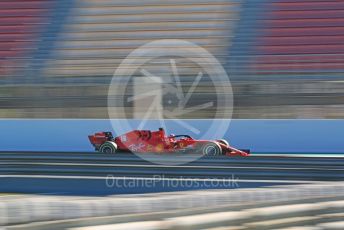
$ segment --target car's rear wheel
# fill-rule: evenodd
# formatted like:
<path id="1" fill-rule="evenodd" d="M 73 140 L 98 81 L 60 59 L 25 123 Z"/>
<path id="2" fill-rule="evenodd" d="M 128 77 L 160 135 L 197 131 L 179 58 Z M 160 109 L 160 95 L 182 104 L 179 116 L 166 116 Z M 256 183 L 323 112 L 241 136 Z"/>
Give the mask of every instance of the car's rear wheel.
<path id="1" fill-rule="evenodd" d="M 107 141 L 101 145 L 99 149 L 99 152 L 108 154 L 112 154 L 116 152 L 117 150 L 117 144 L 111 141 Z"/>
<path id="2" fill-rule="evenodd" d="M 202 154 L 206 156 L 217 156 L 222 155 L 222 150 L 219 144 L 215 142 L 209 142 L 205 144 L 204 144 L 202 148 Z"/>
<path id="3" fill-rule="evenodd" d="M 223 139 L 220 139 L 216 141 L 226 146 L 227 147 L 229 147 L 230 146 L 228 141 Z"/>

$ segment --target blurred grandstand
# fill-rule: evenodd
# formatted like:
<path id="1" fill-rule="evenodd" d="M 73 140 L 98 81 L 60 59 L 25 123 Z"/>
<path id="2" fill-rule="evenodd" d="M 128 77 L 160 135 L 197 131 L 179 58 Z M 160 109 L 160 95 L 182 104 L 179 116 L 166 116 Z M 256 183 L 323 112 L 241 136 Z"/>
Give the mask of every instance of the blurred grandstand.
<path id="1" fill-rule="evenodd" d="M 171 0 L 167 1 L 149 0 L 24 0 L 2 0 L 0 6 L 0 117 L 37 118 L 107 118 L 107 95 L 108 87 L 116 67 L 134 49 L 150 41 L 158 39 L 184 39 L 195 43 L 207 49 L 223 64 L 230 77 L 234 92 L 234 118 L 343 118 L 344 110 L 343 100 L 344 84 L 343 68 L 344 56 L 344 2 L 323 0 L 312 1 L 304 0 L 295 1 L 285 0 Z M 187 64 L 181 77 L 187 79 L 195 74 L 188 75 L 195 67 Z M 159 63 L 160 69 L 168 71 L 168 67 Z M 209 113 L 204 113 L 204 118 L 208 117 Z"/>

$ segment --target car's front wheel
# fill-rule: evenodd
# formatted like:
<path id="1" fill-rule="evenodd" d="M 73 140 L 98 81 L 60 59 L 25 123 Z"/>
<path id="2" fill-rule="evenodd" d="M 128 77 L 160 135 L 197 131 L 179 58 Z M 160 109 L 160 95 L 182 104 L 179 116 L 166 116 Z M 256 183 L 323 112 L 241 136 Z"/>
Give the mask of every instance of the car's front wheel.
<path id="1" fill-rule="evenodd" d="M 215 142 L 209 142 L 205 144 L 204 144 L 202 148 L 202 154 L 206 156 L 217 156 L 222 155 L 222 150 L 220 146 L 220 145 Z"/>
<path id="2" fill-rule="evenodd" d="M 108 154 L 112 154 L 116 152 L 117 150 L 117 144 L 111 141 L 107 141 L 101 145 L 99 149 L 99 152 Z"/>

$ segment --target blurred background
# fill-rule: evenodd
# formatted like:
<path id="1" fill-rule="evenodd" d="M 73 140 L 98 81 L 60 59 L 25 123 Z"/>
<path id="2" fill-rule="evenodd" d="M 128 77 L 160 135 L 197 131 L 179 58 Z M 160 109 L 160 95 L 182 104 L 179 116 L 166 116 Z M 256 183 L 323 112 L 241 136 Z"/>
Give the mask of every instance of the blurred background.
<path id="1" fill-rule="evenodd" d="M 67 120 L 14 119 L 1 121 L 0 184 L 0 229 L 126 229 L 247 229 L 295 229 L 299 230 L 344 229 L 344 171 L 342 131 L 344 120 L 328 120 L 333 118 L 344 119 L 344 1 L 334 0 L 0 0 L 0 118 L 81 118 L 81 120 Z M 226 134 L 236 146 L 253 149 L 253 154 L 246 158 L 203 158 L 190 163 L 173 166 L 149 162 L 129 154 L 107 154 L 95 153 L 87 141 L 87 135 L 98 129 L 111 130 L 108 114 L 108 90 L 115 71 L 123 60 L 134 50 L 142 45 L 160 39 L 182 39 L 202 47 L 216 57 L 229 77 L 234 93 L 233 118 L 252 119 L 292 118 L 290 120 L 266 121 L 234 120 L 230 134 Z M 166 80 L 174 73 L 173 61 L 179 73 L 183 94 L 190 90 L 201 69 L 200 63 L 192 63 L 179 57 L 166 57 L 150 61 L 145 68 L 151 73 Z M 201 104 L 218 96 L 214 88 L 224 82 L 211 83 L 208 75 L 203 77 L 188 103 L 189 107 Z M 181 118 L 215 118 L 213 107 L 181 115 Z M 117 106 L 122 106 L 114 118 L 133 118 L 133 104 L 127 101 Z M 164 108 L 172 110 L 179 98 L 172 89 L 162 99 Z M 110 92 L 115 101 L 124 94 L 128 97 L 133 95 L 133 89 L 118 81 L 119 92 Z M 293 118 L 314 118 L 329 119 L 305 121 Z M 113 187 L 108 184 L 109 176 L 113 177 Z M 177 157 L 170 155 L 167 161 L 175 161 Z M 175 186 L 165 186 L 166 182 L 176 182 Z M 119 186 L 128 182 L 134 182 L 133 186 Z M 226 187 L 233 180 L 238 186 Z M 134 76 L 143 74 L 136 70 Z M 186 180 L 191 186 L 182 185 Z M 83 118 L 99 118 L 90 121 Z"/>
<path id="2" fill-rule="evenodd" d="M 234 93 L 234 118 L 343 118 L 344 80 L 343 74 L 344 50 L 344 1 L 241 0 L 171 0 L 167 1 L 151 0 L 28 0 L 2 0 L 0 6 L 0 118 L 107 118 L 107 99 L 108 87 L 114 72 L 123 59 L 132 51 L 145 43 L 159 39 L 183 39 L 194 43 L 206 49 L 218 59 L 226 70 L 230 78 Z M 180 77 L 184 81 L 194 75 L 192 65 L 186 65 Z M 170 66 L 159 63 L 161 73 Z M 204 113 L 202 118 L 208 118 L 210 114 Z M 200 93 L 207 93 L 204 89 Z"/>

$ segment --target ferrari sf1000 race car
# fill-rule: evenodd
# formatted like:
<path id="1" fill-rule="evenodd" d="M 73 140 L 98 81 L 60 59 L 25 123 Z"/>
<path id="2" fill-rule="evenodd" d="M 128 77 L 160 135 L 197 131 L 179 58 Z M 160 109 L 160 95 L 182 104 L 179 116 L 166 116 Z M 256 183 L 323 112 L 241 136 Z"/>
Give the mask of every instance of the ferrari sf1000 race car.
<path id="1" fill-rule="evenodd" d="M 227 155 L 228 156 L 248 156 L 251 152 L 248 150 L 240 150 L 230 146 L 227 141 L 222 139 L 218 140 L 197 140 L 188 135 L 171 135 L 167 136 L 163 128 L 159 128 L 159 131 L 141 130 L 134 130 L 113 138 L 112 132 L 99 132 L 88 136 L 91 143 L 95 148 L 95 150 L 104 153 L 128 152 L 137 153 L 197 153 L 209 156 Z"/>

